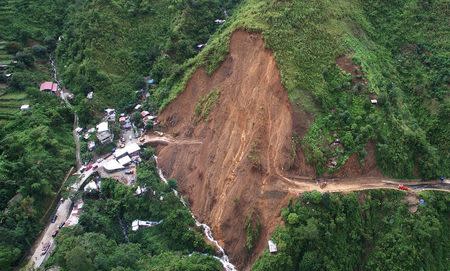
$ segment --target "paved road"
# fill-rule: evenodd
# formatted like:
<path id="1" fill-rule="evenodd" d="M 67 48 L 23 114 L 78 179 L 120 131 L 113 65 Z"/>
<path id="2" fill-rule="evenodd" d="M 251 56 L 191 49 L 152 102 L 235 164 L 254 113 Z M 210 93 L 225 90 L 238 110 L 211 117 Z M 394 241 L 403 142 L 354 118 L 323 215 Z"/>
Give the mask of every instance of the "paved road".
<path id="1" fill-rule="evenodd" d="M 52 235 L 58 228 L 61 223 L 66 221 L 70 214 L 70 209 L 72 202 L 69 198 L 62 203 L 59 204 L 56 213 L 58 217 L 55 223 L 49 223 L 44 233 L 39 241 L 39 243 L 32 256 L 31 260 L 34 268 L 38 268 L 47 258 L 50 254 L 51 251 L 54 246 L 54 239 Z M 42 255 L 42 249 L 46 243 L 50 243 L 50 249 L 46 254 Z"/>

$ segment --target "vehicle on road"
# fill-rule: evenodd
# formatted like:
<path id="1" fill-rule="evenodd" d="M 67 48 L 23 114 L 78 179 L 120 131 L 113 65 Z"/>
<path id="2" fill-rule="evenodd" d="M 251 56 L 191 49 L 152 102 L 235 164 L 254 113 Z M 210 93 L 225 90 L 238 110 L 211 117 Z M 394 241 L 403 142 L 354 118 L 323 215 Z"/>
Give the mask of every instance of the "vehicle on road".
<path id="1" fill-rule="evenodd" d="M 65 224 L 65 222 L 62 222 L 58 227 L 60 230 Z"/>
<path id="2" fill-rule="evenodd" d="M 41 255 L 45 255 L 48 251 L 50 247 L 50 243 L 47 242 L 43 247 L 42 250 Z"/>
<path id="3" fill-rule="evenodd" d="M 400 184 L 398 187 L 399 190 L 407 191 L 412 190 L 410 188 L 404 185 Z"/>
<path id="4" fill-rule="evenodd" d="M 52 235 L 53 238 L 56 237 L 59 232 L 59 230 L 55 230 Z"/>
<path id="5" fill-rule="evenodd" d="M 51 218 L 51 223 L 55 223 L 58 217 L 59 216 L 55 215 Z"/>
<path id="6" fill-rule="evenodd" d="M 100 158 L 95 161 L 98 163 L 100 163 L 104 161 L 104 159 L 102 158 Z"/>

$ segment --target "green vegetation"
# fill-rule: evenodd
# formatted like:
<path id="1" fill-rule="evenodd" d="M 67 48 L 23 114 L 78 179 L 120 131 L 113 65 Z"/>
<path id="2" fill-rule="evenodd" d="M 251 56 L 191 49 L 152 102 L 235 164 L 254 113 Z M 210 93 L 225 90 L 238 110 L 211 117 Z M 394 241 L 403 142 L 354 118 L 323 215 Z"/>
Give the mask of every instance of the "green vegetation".
<path id="1" fill-rule="evenodd" d="M 448 119 L 449 41 L 445 38 L 450 32 L 449 26 L 444 19 L 448 17 L 445 1 L 428 1 L 406 0 L 392 1 L 388 4 L 382 1 L 371 1 L 345 0 L 332 2 L 326 1 L 265 1 L 247 0 L 240 4 L 226 24 L 212 36 L 204 50 L 200 54 L 183 65 L 184 76 L 172 76 L 160 84 L 156 93 L 170 89 L 170 93 L 162 103 L 163 107 L 181 92 L 195 69 L 202 66 L 212 73 L 227 55 L 230 36 L 235 29 L 262 32 L 267 47 L 273 50 L 284 84 L 293 104 L 314 114 L 315 121 L 302 142 L 308 161 L 316 167 L 318 175 L 338 169 L 352 153 L 357 153 L 363 158 L 365 145 L 372 139 L 376 144 L 378 166 L 388 175 L 395 177 L 419 177 L 428 178 L 450 174 L 450 157 L 448 141 L 444 139 L 450 129 Z M 340 69 L 335 60 L 345 55 L 360 73 L 356 75 Z M 329 146 L 337 138 L 342 140 L 342 148 L 334 149 Z M 337 167 L 326 167 L 331 158 L 337 160 Z M 370 105 L 371 97 L 379 100 L 378 106 Z"/>
<path id="2" fill-rule="evenodd" d="M 5 124 L 0 127 L 0 248 L 0 269 L 8 270 L 17 263 L 31 245 L 39 232 L 47 221 L 41 219 L 50 205 L 66 174 L 73 163 L 74 157 L 74 145 L 71 132 L 73 117 L 70 111 L 62 106 L 56 97 L 39 93 L 36 88 L 30 88 L 27 96 L 32 102 L 32 109 L 28 112 L 19 112 L 11 116 Z"/>
<path id="3" fill-rule="evenodd" d="M 112 106 L 120 111 L 131 109 L 141 96 L 136 92 L 145 87 L 144 76 L 150 76 L 158 82 L 169 76 L 180 76 L 183 72 L 181 65 L 184 61 L 196 54 L 196 45 L 207 41 L 209 37 L 218 27 L 214 20 L 223 16 L 223 10 L 233 6 L 235 1 L 204 0 L 198 1 L 149 0 L 117 1 L 78 1 L 69 6 L 62 40 L 58 47 L 59 67 L 64 71 L 63 76 L 64 83 L 76 94 L 77 111 L 83 124 L 95 121 L 99 109 Z M 153 111 L 169 91 L 154 94 L 157 100 L 144 103 L 144 109 Z M 95 92 L 93 100 L 89 101 L 84 97 L 91 91 Z"/>
<path id="4" fill-rule="evenodd" d="M 0 270 L 9 270 L 18 265 L 47 221 L 51 213 L 52 203 L 66 174 L 74 162 L 74 145 L 71 133 L 73 120 L 72 112 L 65 107 L 57 97 L 39 91 L 39 83 L 50 78 L 47 49 L 54 47 L 55 27 L 49 27 L 65 14 L 58 12 L 57 6 L 65 3 L 65 1 L 38 1 L 7 0 L 2 2 L 0 9 L 0 62 L 9 66 L 0 72 Z M 31 110 L 22 112 L 19 109 L 22 104 L 30 104 Z"/>
<path id="5" fill-rule="evenodd" d="M 197 103 L 195 109 L 195 115 L 198 121 L 204 120 L 208 120 L 208 118 L 209 114 L 214 107 L 217 103 L 220 96 L 220 94 L 219 90 L 215 89 L 214 89 L 207 94 L 200 98 L 200 99 Z"/>
<path id="6" fill-rule="evenodd" d="M 137 184 L 148 189 L 145 194 L 139 196 L 133 195 L 137 187 L 128 187 L 112 179 L 102 179 L 100 192 L 92 192 L 83 196 L 85 202 L 81 216 L 79 225 L 73 228 L 64 228 L 57 239 L 57 248 L 46 265 L 50 266 L 56 264 L 64 270 L 193 270 L 221 270 L 221 264 L 210 256 L 203 255 L 203 253 L 213 254 L 214 250 L 205 243 L 201 230 L 196 228 L 194 221 L 188 210 L 172 192 L 171 187 L 161 182 L 156 172 L 155 162 L 151 160 L 139 164 Z M 131 231 L 131 224 L 134 219 L 157 221 L 163 221 L 160 225 L 148 228 L 141 228 L 137 231 Z M 145 156 L 152 156 L 147 149 Z M 176 185 L 176 181 L 172 180 L 172 186 Z"/>
<path id="7" fill-rule="evenodd" d="M 261 232 L 261 224 L 259 216 L 253 209 L 247 216 L 245 222 L 246 242 L 245 246 L 249 252 L 253 252 L 252 251 L 258 240 Z"/>
<path id="8" fill-rule="evenodd" d="M 450 238 L 448 231 L 450 224 L 450 197 L 447 193 L 439 192 L 423 192 L 419 194 L 426 204 L 419 206 L 416 213 L 411 213 L 404 202 L 405 192 L 382 190 L 347 194 L 322 194 L 316 191 L 304 194 L 295 202 L 293 202 L 281 213 L 286 226 L 276 230 L 272 238 L 277 243 L 278 253 L 274 255 L 265 252 L 261 258 L 253 265 L 253 270 L 312 270 L 446 270 L 450 264 Z"/>

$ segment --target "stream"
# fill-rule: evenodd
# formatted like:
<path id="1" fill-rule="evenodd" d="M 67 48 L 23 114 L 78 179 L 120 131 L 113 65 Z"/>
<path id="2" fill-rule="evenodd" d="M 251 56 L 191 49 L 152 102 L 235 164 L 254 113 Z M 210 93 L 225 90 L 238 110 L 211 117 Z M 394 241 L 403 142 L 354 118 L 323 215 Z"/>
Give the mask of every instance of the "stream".
<path id="1" fill-rule="evenodd" d="M 201 223 L 197 220 L 192 212 L 188 207 L 185 201 L 184 200 L 178 193 L 174 188 L 173 190 L 174 194 L 178 197 L 184 206 L 188 208 L 191 214 L 191 215 L 194 219 L 197 227 L 202 227 L 203 229 L 204 234 L 208 240 L 214 244 L 219 252 L 221 256 L 221 257 L 214 256 L 214 258 L 218 259 L 221 263 L 226 271 L 237 271 L 236 267 L 229 261 L 229 257 L 226 254 L 224 250 L 214 238 L 211 229 L 207 224 Z M 158 165 L 158 163 L 157 156 L 154 156 L 159 176 L 162 181 L 167 184 L 168 182 L 164 175 L 163 174 L 161 169 Z"/>

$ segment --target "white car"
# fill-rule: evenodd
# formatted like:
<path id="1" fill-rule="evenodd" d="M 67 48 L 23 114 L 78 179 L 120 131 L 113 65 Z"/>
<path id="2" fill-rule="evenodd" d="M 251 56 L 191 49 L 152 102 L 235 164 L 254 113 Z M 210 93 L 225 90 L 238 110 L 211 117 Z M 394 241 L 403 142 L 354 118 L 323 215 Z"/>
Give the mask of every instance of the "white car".
<path id="1" fill-rule="evenodd" d="M 95 161 L 98 163 L 100 163 L 104 161 L 104 159 L 102 158 L 100 158 Z"/>

